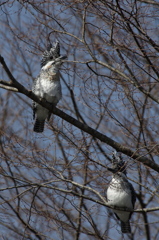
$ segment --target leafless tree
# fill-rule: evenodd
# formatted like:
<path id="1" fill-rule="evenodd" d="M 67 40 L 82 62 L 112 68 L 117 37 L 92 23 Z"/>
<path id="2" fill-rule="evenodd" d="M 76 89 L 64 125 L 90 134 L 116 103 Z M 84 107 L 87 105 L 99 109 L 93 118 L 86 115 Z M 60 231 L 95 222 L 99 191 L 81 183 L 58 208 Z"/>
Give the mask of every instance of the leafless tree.
<path id="1" fill-rule="evenodd" d="M 15 1 L 7 0 L 0 3 L 1 12 L 0 16 L 1 26 L 0 33 L 1 53 L 0 101 L 1 105 L 0 124 L 0 158 L 1 162 L 0 173 L 1 178 L 0 195 L 0 239 L 34 239 L 70 240 L 99 239 L 103 240 L 112 239 L 141 239 L 154 240 L 159 238 L 159 193 L 158 189 L 159 173 L 159 123 L 159 100 L 158 96 L 159 74 L 159 5 L 158 1 L 148 0 L 129 1 L 123 0 L 77 0 Z M 137 200 L 134 213 L 131 219 L 132 234 L 126 235 L 121 234 L 119 224 L 106 202 L 106 190 L 111 178 L 110 174 L 106 168 L 111 165 L 111 155 L 114 150 L 122 153 L 123 159 L 128 162 L 128 176 L 134 187 L 137 194 Z M 61 79 L 63 96 L 57 107 L 53 109 L 43 99 L 39 99 L 31 91 L 33 80 L 38 74 L 40 70 L 40 58 L 48 43 L 59 40 L 62 49 L 62 53 L 68 56 L 67 62 L 62 66 Z M 37 134 L 33 132 L 32 106 L 32 99 L 49 109 L 53 113 L 50 121 L 47 123 L 43 134 Z"/>

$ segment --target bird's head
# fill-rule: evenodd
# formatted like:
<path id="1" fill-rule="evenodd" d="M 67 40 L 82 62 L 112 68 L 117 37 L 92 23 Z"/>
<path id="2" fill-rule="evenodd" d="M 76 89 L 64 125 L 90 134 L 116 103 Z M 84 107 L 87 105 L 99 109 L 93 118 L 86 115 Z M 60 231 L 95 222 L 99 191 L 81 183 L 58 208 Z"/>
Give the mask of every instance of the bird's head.
<path id="1" fill-rule="evenodd" d="M 52 44 L 49 45 L 46 51 L 44 51 L 41 62 L 41 66 L 43 70 L 48 70 L 46 69 L 54 68 L 59 69 L 59 68 L 64 62 L 64 60 L 68 57 L 66 56 L 61 56 L 60 53 L 60 46 L 58 41 L 57 40 L 53 47 Z"/>
<path id="2" fill-rule="evenodd" d="M 127 163 L 126 162 L 122 160 L 121 156 L 118 156 L 116 152 L 117 151 L 113 152 L 112 163 L 112 168 L 107 168 L 108 170 L 115 174 L 121 172 L 126 175 L 126 167 Z"/>
<path id="3" fill-rule="evenodd" d="M 52 71 L 55 72 L 59 70 L 61 65 L 66 61 L 64 60 L 68 57 L 64 56 L 61 56 L 53 60 L 48 61 L 42 68 L 42 70 Z"/>

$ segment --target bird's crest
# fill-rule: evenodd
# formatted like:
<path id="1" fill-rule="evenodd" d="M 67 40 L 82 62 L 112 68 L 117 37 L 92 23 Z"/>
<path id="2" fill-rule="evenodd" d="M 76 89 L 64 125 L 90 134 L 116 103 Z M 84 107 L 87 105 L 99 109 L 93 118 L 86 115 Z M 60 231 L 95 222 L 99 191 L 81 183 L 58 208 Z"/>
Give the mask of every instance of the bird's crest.
<path id="1" fill-rule="evenodd" d="M 45 66 L 48 62 L 54 60 L 59 57 L 60 57 L 60 45 L 58 41 L 56 41 L 56 42 L 52 47 L 52 44 L 49 44 L 47 48 L 47 50 L 45 50 L 42 56 L 41 65 L 41 67 Z"/>
<path id="2" fill-rule="evenodd" d="M 126 176 L 126 167 L 127 163 L 122 159 L 121 154 L 119 154 L 115 151 L 114 150 L 112 157 L 112 167 L 115 171 L 116 169 L 116 172 L 123 172 Z"/>

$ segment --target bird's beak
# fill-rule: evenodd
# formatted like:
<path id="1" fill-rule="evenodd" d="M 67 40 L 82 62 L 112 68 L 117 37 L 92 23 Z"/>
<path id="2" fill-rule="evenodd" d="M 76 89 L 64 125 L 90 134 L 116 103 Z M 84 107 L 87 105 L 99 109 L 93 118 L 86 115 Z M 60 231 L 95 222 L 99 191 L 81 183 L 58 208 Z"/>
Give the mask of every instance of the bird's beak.
<path id="1" fill-rule="evenodd" d="M 107 168 L 107 170 L 113 173 L 116 173 L 116 169 L 111 168 Z"/>
<path id="2" fill-rule="evenodd" d="M 63 60 L 68 58 L 67 57 L 65 54 L 64 56 L 60 56 L 59 59 Z"/>

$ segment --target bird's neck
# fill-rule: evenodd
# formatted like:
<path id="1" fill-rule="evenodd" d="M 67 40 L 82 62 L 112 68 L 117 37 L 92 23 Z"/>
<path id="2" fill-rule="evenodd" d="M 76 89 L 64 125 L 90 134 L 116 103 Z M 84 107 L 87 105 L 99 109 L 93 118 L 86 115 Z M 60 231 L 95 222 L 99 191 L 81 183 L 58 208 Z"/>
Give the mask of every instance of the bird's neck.
<path id="1" fill-rule="evenodd" d="M 44 71 L 48 72 L 49 74 L 54 73 L 58 73 L 59 71 L 59 66 L 51 64 L 51 62 L 49 62 L 44 66 L 43 66 L 41 70 Z"/>
<path id="2" fill-rule="evenodd" d="M 49 70 L 49 72 L 50 74 L 55 73 L 59 73 L 59 68 L 56 66 L 52 66 Z"/>
<path id="3" fill-rule="evenodd" d="M 125 179 L 126 181 L 127 178 L 125 174 L 120 172 L 119 173 L 113 174 L 112 179 L 120 181 L 120 180 L 124 180 Z"/>

